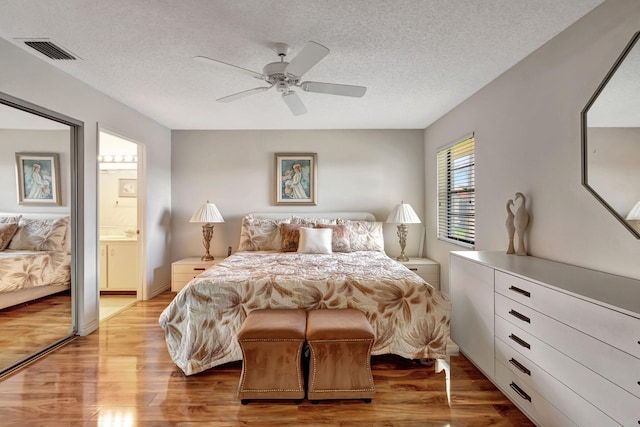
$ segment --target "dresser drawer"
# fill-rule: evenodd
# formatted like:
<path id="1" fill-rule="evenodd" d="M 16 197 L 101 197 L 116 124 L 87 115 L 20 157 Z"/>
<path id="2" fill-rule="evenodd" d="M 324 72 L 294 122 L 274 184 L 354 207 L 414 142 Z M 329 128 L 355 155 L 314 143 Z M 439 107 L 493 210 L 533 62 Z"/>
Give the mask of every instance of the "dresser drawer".
<path id="1" fill-rule="evenodd" d="M 540 425 L 547 427 L 569 427 L 578 425 L 573 422 L 553 405 L 545 399 L 534 389 L 522 381 L 501 363 L 496 363 L 495 371 L 496 381 L 498 385 L 507 396 L 529 416 L 535 420 Z"/>
<path id="2" fill-rule="evenodd" d="M 640 319 L 618 312 L 602 306 L 552 289 L 547 287 L 497 270 L 495 276 L 495 291 L 549 316 L 634 356 L 640 359 Z"/>
<path id="3" fill-rule="evenodd" d="M 613 420 L 593 405 L 588 402 L 523 355 L 499 339 L 495 339 L 496 367 L 499 362 L 518 378 L 518 384 L 524 384 L 539 393 L 546 401 L 551 402 L 565 415 L 578 425 L 584 427 L 597 427 L 617 425 Z"/>
<path id="4" fill-rule="evenodd" d="M 637 426 L 640 419 L 640 399 L 594 372 L 518 327 L 508 322 L 499 316 L 495 317 L 495 328 L 496 338 L 504 342 L 544 370 L 612 418 L 624 426 Z"/>
<path id="5" fill-rule="evenodd" d="M 620 350 L 536 311 L 512 300 L 496 292 L 495 297 L 495 306 L 496 314 L 506 320 L 582 364 L 640 398 L 640 360 Z"/>

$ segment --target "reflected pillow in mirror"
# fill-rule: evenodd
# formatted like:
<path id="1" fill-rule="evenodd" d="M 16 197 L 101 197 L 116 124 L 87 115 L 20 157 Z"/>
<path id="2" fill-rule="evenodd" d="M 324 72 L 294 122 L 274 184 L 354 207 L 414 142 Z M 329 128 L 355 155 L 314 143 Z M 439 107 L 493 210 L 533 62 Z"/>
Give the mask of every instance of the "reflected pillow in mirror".
<path id="1" fill-rule="evenodd" d="M 64 251 L 64 246 L 69 220 L 69 216 L 57 219 L 21 219 L 18 230 L 12 239 L 9 245 L 9 249 L 14 250 L 47 251 Z"/>
<path id="2" fill-rule="evenodd" d="M 18 223 L 0 223 L 0 252 L 6 249 L 18 228 Z"/>

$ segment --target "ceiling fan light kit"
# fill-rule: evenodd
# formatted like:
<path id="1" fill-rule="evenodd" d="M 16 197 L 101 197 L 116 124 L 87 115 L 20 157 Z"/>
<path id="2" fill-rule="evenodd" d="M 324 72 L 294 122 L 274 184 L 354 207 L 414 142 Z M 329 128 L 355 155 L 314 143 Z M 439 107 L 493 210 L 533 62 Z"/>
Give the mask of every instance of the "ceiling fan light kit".
<path id="1" fill-rule="evenodd" d="M 271 85 L 267 87 L 263 86 L 250 89 L 216 99 L 219 102 L 228 103 L 249 96 L 266 91 L 274 87 L 277 91 L 282 93 L 282 98 L 294 116 L 305 114 L 307 110 L 299 96 L 292 88 L 299 87 L 302 91 L 342 96 L 361 97 L 366 93 L 366 87 L 349 85 L 308 81 L 300 83 L 301 77 L 321 60 L 330 53 L 329 49 L 313 41 L 309 41 L 297 55 L 289 62 L 283 61 L 290 50 L 289 45 L 282 43 L 274 43 L 274 49 L 280 58 L 280 62 L 273 62 L 264 66 L 262 74 L 257 72 L 222 61 L 202 56 L 196 56 L 194 59 L 200 62 L 221 64 L 235 69 L 257 79 L 262 80 Z"/>

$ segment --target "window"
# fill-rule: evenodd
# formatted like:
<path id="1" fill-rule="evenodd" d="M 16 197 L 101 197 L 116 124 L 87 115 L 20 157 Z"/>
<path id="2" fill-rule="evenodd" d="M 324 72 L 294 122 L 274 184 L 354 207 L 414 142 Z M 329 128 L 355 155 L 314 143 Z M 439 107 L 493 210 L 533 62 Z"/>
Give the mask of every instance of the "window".
<path id="1" fill-rule="evenodd" d="M 460 141 L 438 151 L 437 158 L 438 184 L 438 238 L 447 241 L 468 247 L 473 247 L 475 243 L 475 163 L 474 148 L 475 142 L 473 133 Z"/>

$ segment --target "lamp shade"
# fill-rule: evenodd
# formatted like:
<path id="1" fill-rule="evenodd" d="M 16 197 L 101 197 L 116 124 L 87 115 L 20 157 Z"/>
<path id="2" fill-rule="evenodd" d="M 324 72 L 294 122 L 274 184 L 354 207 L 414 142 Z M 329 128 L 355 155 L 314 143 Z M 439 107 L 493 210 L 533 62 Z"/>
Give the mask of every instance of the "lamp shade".
<path id="1" fill-rule="evenodd" d="M 635 204 L 635 205 L 631 210 L 628 215 L 627 214 L 626 220 L 640 220 L 640 201 Z"/>
<path id="2" fill-rule="evenodd" d="M 392 211 L 385 222 L 390 223 L 409 224 L 414 223 L 421 223 L 421 221 L 411 206 L 407 203 L 401 201 Z"/>
<path id="3" fill-rule="evenodd" d="M 189 222 L 194 223 L 224 223 L 224 219 L 215 205 L 215 204 L 207 202 L 199 207 L 196 211 L 191 218 Z"/>

